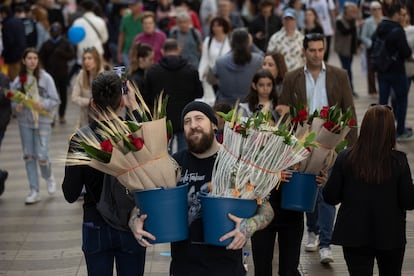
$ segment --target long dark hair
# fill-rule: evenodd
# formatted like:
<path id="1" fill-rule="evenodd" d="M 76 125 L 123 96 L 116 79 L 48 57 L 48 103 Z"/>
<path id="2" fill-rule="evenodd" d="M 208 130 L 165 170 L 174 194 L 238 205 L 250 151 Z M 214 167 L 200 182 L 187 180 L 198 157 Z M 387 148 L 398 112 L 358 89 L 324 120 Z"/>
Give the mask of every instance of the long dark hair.
<path id="1" fill-rule="evenodd" d="M 22 56 L 20 69 L 19 73 L 19 77 L 27 76 L 27 68 L 23 61 L 30 53 L 33 53 L 37 55 L 39 59 L 39 55 L 36 49 L 34 48 L 27 48 L 24 52 Z M 39 60 L 38 65 L 33 72 L 33 75 L 38 83 L 40 76 L 40 70 L 41 66 L 40 59 Z M 25 85 L 21 85 L 22 92 L 25 93 L 26 93 L 24 86 Z"/>
<path id="2" fill-rule="evenodd" d="M 145 58 L 149 56 L 152 51 L 153 53 L 153 48 L 149 45 L 144 43 L 138 42 L 138 43 L 132 46 L 131 53 L 132 58 L 131 61 L 131 65 L 129 70 L 129 74 L 131 74 L 138 69 L 139 69 L 139 58 Z"/>
<path id="3" fill-rule="evenodd" d="M 269 56 L 272 58 L 275 63 L 277 70 L 278 70 L 277 75 L 275 79 L 275 82 L 277 85 L 282 83 L 286 74 L 288 71 L 284 56 L 281 53 L 277 52 L 270 52 L 272 53 L 267 53 L 264 57 Z"/>
<path id="4" fill-rule="evenodd" d="M 248 32 L 243 28 L 238 28 L 233 31 L 231 41 L 231 48 L 233 52 L 233 60 L 235 64 L 240 65 L 244 65 L 250 62 L 252 57 L 252 55 L 250 49 L 249 50 L 250 45 L 250 41 Z"/>
<path id="5" fill-rule="evenodd" d="M 322 26 L 320 22 L 319 17 L 315 9 L 311 7 L 310 7 L 308 8 L 307 8 L 305 12 L 308 11 L 312 12 L 314 16 L 315 20 L 314 18 L 314 26 L 315 24 L 314 28 L 322 28 Z"/>
<path id="6" fill-rule="evenodd" d="M 366 113 L 361 124 L 360 133 L 356 142 L 349 152 L 347 159 L 352 168 L 352 172 L 356 177 L 361 179 L 370 184 L 383 183 L 391 177 L 392 154 L 395 147 L 396 141 L 395 119 L 392 111 L 390 107 L 381 105 L 376 105 L 369 108 Z"/>
<path id="7" fill-rule="evenodd" d="M 260 69 L 253 77 L 252 82 L 253 83 L 257 85 L 258 81 L 263 78 L 269 78 L 272 82 L 272 90 L 269 96 L 272 102 L 274 108 L 275 107 L 277 106 L 278 98 L 276 90 L 276 84 L 272 74 L 267 70 Z M 259 101 L 258 93 L 257 90 L 252 87 L 251 87 L 249 92 L 242 102 L 247 103 L 248 103 L 249 109 L 253 112 L 257 109 Z"/>

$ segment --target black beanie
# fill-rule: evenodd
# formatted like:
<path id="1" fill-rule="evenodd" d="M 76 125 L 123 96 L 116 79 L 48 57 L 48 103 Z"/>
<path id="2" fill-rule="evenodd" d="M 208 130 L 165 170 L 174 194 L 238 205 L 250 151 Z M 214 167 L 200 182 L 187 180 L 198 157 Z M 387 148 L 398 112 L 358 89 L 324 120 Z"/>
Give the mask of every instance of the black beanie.
<path id="1" fill-rule="evenodd" d="M 207 116 L 211 122 L 217 126 L 218 124 L 217 118 L 215 117 L 215 113 L 211 106 L 203 102 L 198 101 L 194 101 L 189 103 L 188 103 L 184 108 L 181 115 L 182 122 L 184 122 L 184 116 L 188 113 L 192 111 L 197 111 L 201 112 Z"/>

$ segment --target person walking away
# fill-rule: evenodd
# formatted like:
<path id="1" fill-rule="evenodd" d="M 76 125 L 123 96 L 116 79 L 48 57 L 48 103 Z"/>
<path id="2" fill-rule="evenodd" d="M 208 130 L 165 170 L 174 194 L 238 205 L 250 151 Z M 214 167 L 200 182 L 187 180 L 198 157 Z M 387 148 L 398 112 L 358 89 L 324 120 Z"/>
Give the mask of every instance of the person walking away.
<path id="1" fill-rule="evenodd" d="M 374 259 L 377 263 L 379 275 L 400 276 L 402 268 L 406 244 L 406 210 L 414 210 L 414 187 L 409 165 L 406 154 L 396 150 L 396 133 L 393 112 L 389 106 L 375 105 L 368 109 L 362 121 L 359 136 L 355 144 L 350 148 L 341 152 L 338 156 L 322 195 L 329 204 L 340 204 L 331 243 L 341 246 L 350 276 L 373 275 Z"/>
<path id="2" fill-rule="evenodd" d="M 14 80 L 18 76 L 20 69 L 20 64 L 21 58 L 27 46 L 26 38 L 25 33 L 25 28 L 22 21 L 14 16 L 13 15 L 10 7 L 6 5 L 0 5 L 0 16 L 2 20 L 2 29 L 1 27 L 2 34 L 3 50 L 1 54 L 5 64 L 7 67 L 8 76 L 10 80 Z"/>
<path id="3" fill-rule="evenodd" d="M 72 60 L 75 56 L 75 52 L 73 47 L 67 39 L 62 34 L 63 29 L 60 23 L 56 22 L 51 25 L 50 34 L 50 38 L 41 46 L 39 53 L 39 58 L 45 69 L 53 78 L 61 101 L 58 112 L 59 118 L 59 122 L 62 124 L 66 123 L 65 115 L 67 103 L 67 88 L 69 81 L 69 75 L 68 62 Z"/>
<path id="4" fill-rule="evenodd" d="M 129 214 L 135 205 L 131 193 L 122 186 L 115 177 L 106 174 L 86 165 L 66 165 L 62 188 L 63 193 L 67 202 L 72 203 L 76 202 L 81 195 L 84 188 L 86 192 L 84 196 L 83 209 L 82 240 L 82 249 L 85 259 L 87 270 L 89 276 L 112 276 L 115 262 L 117 275 L 128 276 L 144 276 L 146 248 L 140 246 L 128 226 Z M 137 103 L 135 99 L 135 95 L 131 92 L 124 96 L 122 94 L 122 81 L 115 72 L 106 71 L 98 74 L 92 83 L 92 105 L 99 110 L 105 110 L 109 108 L 119 115 L 122 109 L 126 105 L 132 110 L 136 109 Z M 70 138 L 68 154 L 79 151 L 80 146 L 77 137 L 78 131 Z M 116 210 L 113 221 L 109 219 L 108 214 L 101 207 L 106 204 L 115 204 Z M 92 130 L 99 139 L 104 140 L 99 134 L 100 128 L 98 122 L 93 121 L 86 127 Z M 106 118 L 111 115 L 105 114 Z M 109 192 L 104 190 L 110 188 Z"/>
<path id="5" fill-rule="evenodd" d="M 379 104 L 388 104 L 392 89 L 395 99 L 394 113 L 397 125 L 397 141 L 402 142 L 414 139 L 412 129 L 406 128 L 405 124 L 408 104 L 408 86 L 405 69 L 404 62 L 407 58 L 412 60 L 412 52 L 408 44 L 404 30 L 400 24 L 401 18 L 400 12 L 401 13 L 403 6 L 399 4 L 393 4 L 387 11 L 388 15 L 378 26 L 376 31 L 373 36 L 373 42 L 378 37 L 384 40 L 384 44 L 390 58 L 395 56 L 395 61 L 390 64 L 386 71 L 382 72 L 377 72 L 377 76 L 379 87 Z"/>
<path id="6" fill-rule="evenodd" d="M 158 97 L 162 91 L 169 96 L 167 108 L 167 118 L 171 120 L 174 134 L 170 142 L 169 149 L 170 153 L 176 152 L 173 147 L 176 140 L 177 146 L 177 151 L 185 149 L 186 145 L 184 137 L 183 128 L 180 115 L 185 105 L 194 100 L 203 96 L 203 91 L 197 69 L 187 62 L 180 54 L 177 41 L 173 39 L 167 39 L 164 44 L 163 49 L 163 57 L 159 62 L 148 69 L 146 77 L 144 98 L 149 106 L 153 106 L 154 99 Z"/>

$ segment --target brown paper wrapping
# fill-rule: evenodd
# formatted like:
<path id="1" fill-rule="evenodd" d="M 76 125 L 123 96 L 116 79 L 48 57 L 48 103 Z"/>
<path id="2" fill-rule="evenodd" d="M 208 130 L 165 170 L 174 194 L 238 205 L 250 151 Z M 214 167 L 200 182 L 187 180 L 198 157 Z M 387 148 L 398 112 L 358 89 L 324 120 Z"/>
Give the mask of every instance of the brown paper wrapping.
<path id="1" fill-rule="evenodd" d="M 349 127 L 345 127 L 340 134 L 336 134 L 331 132 L 325 128 L 321 127 L 314 142 L 317 144 L 317 148 L 313 148 L 309 157 L 305 160 L 300 163 L 300 171 L 315 174 L 319 174 L 322 169 L 328 169 L 332 167 L 336 159 L 337 155 L 335 151 L 335 147 L 343 140 L 350 130 Z"/>
<path id="2" fill-rule="evenodd" d="M 125 155 L 115 147 L 113 149 L 111 159 L 108 164 L 102 163 L 94 159 L 91 161 L 90 166 L 96 169 L 111 175 L 116 176 L 119 181 L 128 189 L 132 191 L 136 190 L 149 189 L 160 187 L 175 187 L 180 176 L 180 168 L 176 161 L 168 155 L 168 151 L 166 127 L 166 118 L 142 123 L 142 128 L 133 134 L 134 138 L 141 137 L 144 142 L 143 148 L 136 152 L 129 152 Z"/>

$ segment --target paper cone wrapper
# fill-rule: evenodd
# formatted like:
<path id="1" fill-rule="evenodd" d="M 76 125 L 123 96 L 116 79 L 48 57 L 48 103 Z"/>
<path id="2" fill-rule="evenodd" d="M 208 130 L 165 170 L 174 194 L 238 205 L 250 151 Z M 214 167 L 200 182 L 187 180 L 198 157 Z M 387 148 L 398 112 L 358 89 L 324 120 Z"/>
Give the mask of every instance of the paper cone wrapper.
<path id="1" fill-rule="evenodd" d="M 313 118 L 312 123 L 310 127 L 310 132 L 314 132 L 314 133 L 318 134 L 322 127 L 325 122 L 326 121 L 320 118 Z"/>
<path id="2" fill-rule="evenodd" d="M 305 160 L 300 163 L 300 171 L 315 174 L 319 174 L 322 169 L 328 169 L 332 167 L 336 159 L 337 155 L 335 151 L 335 147 L 342 141 L 350 129 L 346 128 L 339 134 L 333 133 L 328 130 L 324 127 L 322 127 L 319 132 L 315 141 L 318 147 L 313 149 L 309 157 Z"/>
<path id="3" fill-rule="evenodd" d="M 310 125 L 308 124 L 304 124 L 303 126 L 299 124 L 298 123 L 294 136 L 299 139 L 303 138 L 306 134 L 310 132 Z"/>
<path id="4" fill-rule="evenodd" d="M 132 190 L 152 189 L 159 187 L 175 187 L 180 176 L 180 171 L 179 166 L 175 160 L 168 155 L 166 125 L 165 118 L 157 120 L 143 123 L 141 129 L 132 134 L 135 138 L 140 137 L 145 141 L 141 150 L 124 154 L 114 146 L 112 153 L 110 163 L 102 163 L 94 159 L 90 162 L 90 166 L 105 173 L 115 176 L 127 189 Z"/>

